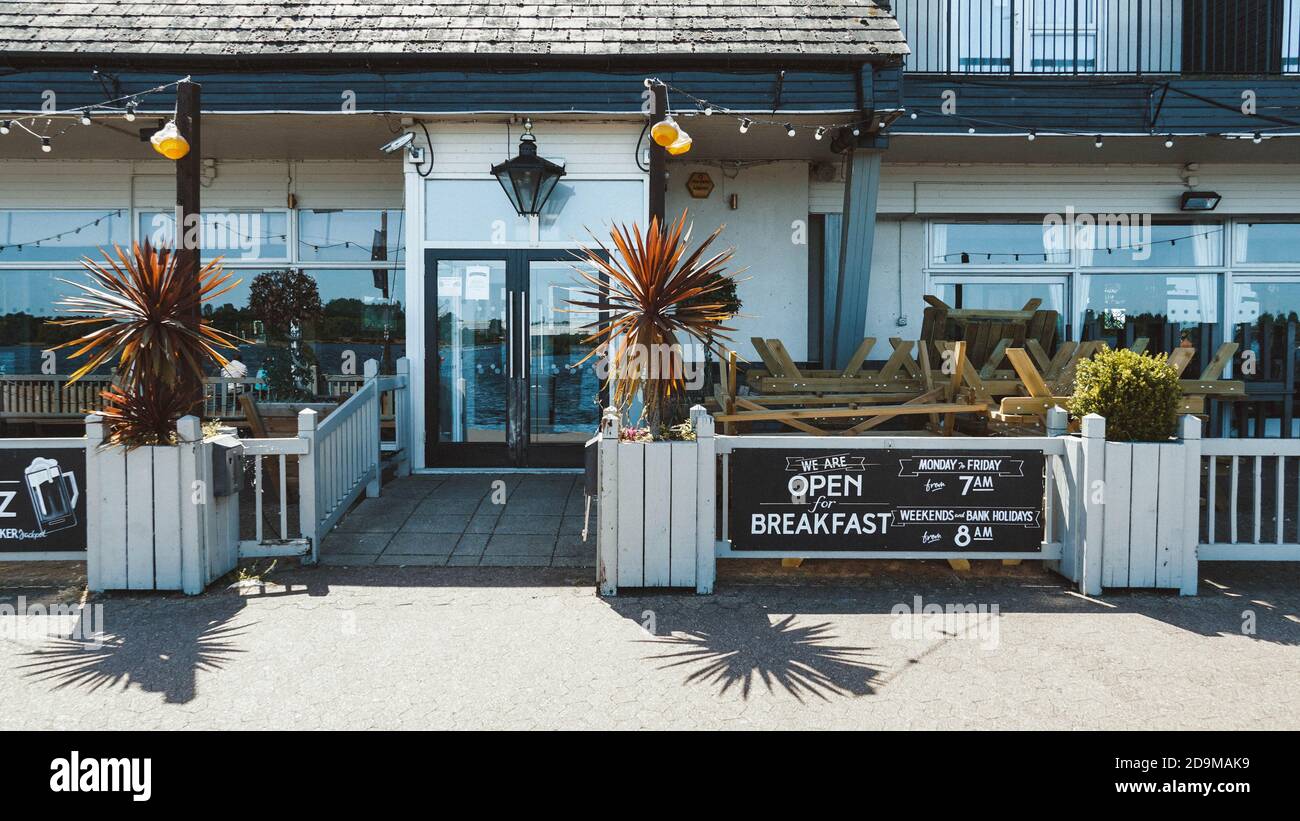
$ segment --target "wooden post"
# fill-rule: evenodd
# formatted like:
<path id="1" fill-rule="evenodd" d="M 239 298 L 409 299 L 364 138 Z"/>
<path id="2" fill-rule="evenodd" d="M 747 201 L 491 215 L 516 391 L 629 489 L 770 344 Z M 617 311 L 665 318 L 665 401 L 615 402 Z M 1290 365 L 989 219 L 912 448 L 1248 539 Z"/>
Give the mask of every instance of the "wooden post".
<path id="1" fill-rule="evenodd" d="M 1076 533 L 1080 553 L 1079 568 L 1079 591 L 1089 595 L 1100 595 L 1102 591 L 1102 576 L 1104 541 L 1104 505 L 1108 490 L 1105 485 L 1105 419 L 1096 413 L 1087 415 L 1082 419 L 1083 459 L 1082 481 L 1076 492 L 1083 498 Z"/>
<path id="2" fill-rule="evenodd" d="M 611 406 L 605 409 L 601 421 L 598 448 L 598 472 L 599 476 L 597 544 L 597 583 L 599 594 L 611 596 L 618 594 L 618 547 L 617 543 L 618 501 L 618 458 L 620 415 L 617 409 Z"/>
<path id="3" fill-rule="evenodd" d="M 1199 570 L 1198 561 L 1198 546 L 1200 539 L 1201 437 L 1201 420 L 1197 416 L 1185 415 L 1180 417 L 1180 433 L 1185 454 L 1184 507 L 1183 543 L 1182 548 L 1180 595 L 1197 595 Z"/>
<path id="4" fill-rule="evenodd" d="M 317 531 L 318 517 L 317 511 L 316 452 L 315 440 L 317 423 L 317 412 L 310 409 L 304 409 L 298 413 L 297 437 L 306 440 L 307 452 L 298 458 L 299 472 L 299 499 L 300 531 L 302 538 L 310 540 L 310 553 L 307 563 L 316 564 L 319 554 L 319 539 Z"/>
<path id="5" fill-rule="evenodd" d="M 197 275 L 201 267 L 202 230 L 200 194 L 201 164 L 201 119 L 200 114 L 201 86 L 187 79 L 178 83 L 177 90 L 175 123 L 179 132 L 188 142 L 190 149 L 186 156 L 176 161 L 176 180 L 175 251 L 177 270 L 184 276 L 190 278 L 192 287 L 198 291 Z M 195 393 L 189 411 L 200 418 L 203 413 L 204 387 L 201 381 L 193 389 Z M 201 321 L 201 306 L 195 298 L 192 321 L 196 328 Z M 186 229 L 191 223 L 195 227 L 192 232 Z"/>
<path id="6" fill-rule="evenodd" d="M 374 472 L 366 487 L 366 498 L 374 498 L 380 495 L 382 465 L 381 461 L 379 425 L 380 417 L 380 394 L 378 387 L 379 364 L 375 359 L 369 359 L 364 363 L 363 370 L 365 382 L 363 390 L 369 388 L 373 393 L 373 398 L 368 407 L 360 411 L 362 415 L 361 422 L 366 426 L 363 432 L 367 445 L 366 451 Z"/>
<path id="7" fill-rule="evenodd" d="M 83 491 L 86 495 L 87 525 L 87 586 L 93 593 L 105 590 L 103 549 L 105 541 L 104 529 L 101 520 L 103 500 L 98 458 L 104 437 L 103 417 L 93 414 L 85 416 L 86 432 L 86 475 L 83 481 Z"/>
<path id="8" fill-rule="evenodd" d="M 403 384 L 397 393 L 394 403 L 396 446 L 398 450 L 398 461 L 396 472 L 397 477 L 409 476 L 411 472 L 411 429 L 412 417 L 410 360 L 406 357 L 400 357 L 396 363 L 396 372 Z"/>
<path id="9" fill-rule="evenodd" d="M 652 223 L 657 219 L 662 231 L 665 220 L 666 198 L 666 149 L 649 139 L 649 216 Z M 659 122 L 667 113 L 668 107 L 666 86 L 660 82 L 655 81 L 650 83 L 651 97 L 651 124 Z"/>
<path id="10" fill-rule="evenodd" d="M 822 352 L 826 368 L 838 369 L 846 366 L 852 353 L 865 336 L 869 284 L 876 226 L 882 155 L 880 150 L 858 149 L 850 155 L 844 194 L 842 231 L 836 293 L 828 296 L 835 308 L 830 350 Z"/>
<path id="11" fill-rule="evenodd" d="M 712 594 L 716 573 L 716 503 L 715 499 L 716 477 L 716 450 L 714 421 L 702 405 L 694 405 L 690 411 L 690 418 L 696 434 L 697 467 L 696 490 L 697 497 L 696 520 L 696 594 Z"/>
<path id="12" fill-rule="evenodd" d="M 188 595 L 198 595 L 204 590 L 208 563 L 206 535 L 207 512 L 204 508 L 211 495 L 210 478 L 206 474 L 207 466 L 203 465 L 201 457 L 203 436 L 200 418 L 188 414 L 177 421 L 180 488 L 179 530 L 181 538 L 179 557 L 180 588 Z M 161 582 L 162 574 L 160 566 L 157 572 Z"/>

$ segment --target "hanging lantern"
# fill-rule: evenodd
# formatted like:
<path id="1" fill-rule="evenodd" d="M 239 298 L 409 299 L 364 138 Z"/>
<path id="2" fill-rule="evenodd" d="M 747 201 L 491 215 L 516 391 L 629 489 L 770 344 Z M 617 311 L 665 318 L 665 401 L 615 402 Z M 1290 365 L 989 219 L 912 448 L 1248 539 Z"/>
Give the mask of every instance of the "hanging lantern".
<path id="1" fill-rule="evenodd" d="M 150 137 L 150 141 L 155 150 L 160 154 L 171 160 L 178 160 L 186 156 L 190 150 L 189 142 L 179 131 L 174 120 L 170 120 Z"/>
<path id="2" fill-rule="evenodd" d="M 683 129 L 678 128 L 679 137 L 675 141 L 666 147 L 667 153 L 674 156 L 678 156 L 687 153 L 693 145 L 693 141 L 689 134 Z"/>
<path id="3" fill-rule="evenodd" d="M 651 131 L 651 137 L 657 145 L 667 148 L 677 142 L 683 132 L 677 124 L 670 113 L 664 119 L 652 126 Z"/>
<path id="4" fill-rule="evenodd" d="M 492 167 L 491 172 L 499 182 L 519 216 L 533 216 L 539 214 L 559 181 L 566 173 L 563 166 L 537 156 L 536 139 L 531 133 L 532 125 L 530 120 L 525 122 L 525 130 L 519 145 L 519 153 L 516 157 Z"/>

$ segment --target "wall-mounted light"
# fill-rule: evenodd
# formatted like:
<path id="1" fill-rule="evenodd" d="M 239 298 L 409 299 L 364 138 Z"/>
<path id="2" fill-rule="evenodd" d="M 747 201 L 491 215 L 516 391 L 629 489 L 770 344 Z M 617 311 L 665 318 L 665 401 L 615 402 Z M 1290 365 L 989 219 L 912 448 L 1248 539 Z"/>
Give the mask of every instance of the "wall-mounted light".
<path id="1" fill-rule="evenodd" d="M 566 173 L 564 167 L 537 155 L 536 138 L 531 134 L 532 126 L 531 120 L 525 120 L 525 133 L 520 137 L 519 154 L 515 157 L 492 167 L 491 172 L 501 185 L 519 216 L 534 216 L 539 214 L 559 181 Z"/>
<path id="2" fill-rule="evenodd" d="M 1182 194 L 1180 200 L 1180 211 L 1214 211 L 1221 201 L 1221 195 L 1212 191 L 1189 191 Z"/>
<path id="3" fill-rule="evenodd" d="M 158 153 L 171 160 L 178 160 L 186 156 L 190 150 L 190 145 L 187 139 L 181 135 L 174 120 L 170 120 L 150 137 L 150 143 Z"/>

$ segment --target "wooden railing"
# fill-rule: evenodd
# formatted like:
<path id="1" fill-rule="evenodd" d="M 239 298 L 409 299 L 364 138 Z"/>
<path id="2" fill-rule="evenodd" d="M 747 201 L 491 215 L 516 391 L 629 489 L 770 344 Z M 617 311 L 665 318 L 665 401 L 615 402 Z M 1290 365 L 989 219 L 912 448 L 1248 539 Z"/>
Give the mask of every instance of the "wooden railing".
<path id="1" fill-rule="evenodd" d="M 9 375 L 0 377 L 0 418 L 17 419 L 57 419 L 80 420 L 87 414 L 97 412 L 105 408 L 101 393 L 112 384 L 112 377 L 95 375 L 85 377 L 68 386 L 68 375 Z M 205 416 L 226 419 L 242 419 L 244 415 L 237 398 L 243 393 L 252 393 L 262 402 L 269 398 L 267 390 L 256 390 L 257 378 L 207 377 L 205 381 Z"/>
<path id="2" fill-rule="evenodd" d="M 246 456 L 254 459 L 253 485 L 256 519 L 254 539 L 241 541 L 241 556 L 301 556 L 317 560 L 320 542 L 364 491 L 368 498 L 380 495 L 384 451 L 394 460 L 398 477 L 408 475 L 411 428 L 409 393 L 409 360 L 399 359 L 396 375 L 380 377 L 376 360 L 366 361 L 362 379 L 345 401 L 321 420 L 313 409 L 299 412 L 296 438 L 243 440 Z M 289 456 L 297 456 L 298 536 L 293 538 L 289 529 L 290 477 L 287 460 Z M 277 537 L 269 539 L 265 531 L 264 490 L 274 486 L 279 496 Z M 380 429 L 385 405 L 392 409 L 393 442 L 381 443 Z M 265 473 L 262 462 L 266 456 L 279 457 L 273 473 Z"/>

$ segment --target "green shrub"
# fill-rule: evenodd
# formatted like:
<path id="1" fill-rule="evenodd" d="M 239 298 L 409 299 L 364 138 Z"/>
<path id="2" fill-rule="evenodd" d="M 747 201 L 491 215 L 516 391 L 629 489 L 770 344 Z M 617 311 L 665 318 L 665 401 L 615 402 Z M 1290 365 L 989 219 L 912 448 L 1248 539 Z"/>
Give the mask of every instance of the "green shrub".
<path id="1" fill-rule="evenodd" d="M 1177 425 L 1177 412 L 1182 396 L 1178 374 L 1167 362 L 1167 354 L 1151 356 L 1130 351 L 1104 348 L 1091 359 L 1082 361 L 1078 365 L 1070 412 L 1079 417 L 1093 412 L 1105 417 L 1107 439 L 1113 441 L 1164 441 L 1173 436 Z"/>

